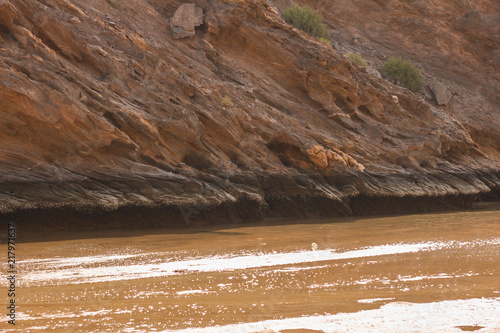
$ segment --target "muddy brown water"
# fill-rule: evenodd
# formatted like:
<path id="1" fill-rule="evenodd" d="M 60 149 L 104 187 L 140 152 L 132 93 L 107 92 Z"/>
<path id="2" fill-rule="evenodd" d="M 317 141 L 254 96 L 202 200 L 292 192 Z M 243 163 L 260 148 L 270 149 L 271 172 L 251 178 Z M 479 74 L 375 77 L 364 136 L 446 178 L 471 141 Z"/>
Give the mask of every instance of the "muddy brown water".
<path id="1" fill-rule="evenodd" d="M 7 332 L 256 332 L 267 329 L 277 332 L 459 332 L 465 331 L 500 332 L 500 205 L 494 205 L 486 210 L 387 217 L 280 221 L 263 224 L 176 230 L 127 230 L 29 234 L 19 230 L 17 252 L 18 261 L 17 312 L 15 328 L 3 321 L 0 327 Z"/>

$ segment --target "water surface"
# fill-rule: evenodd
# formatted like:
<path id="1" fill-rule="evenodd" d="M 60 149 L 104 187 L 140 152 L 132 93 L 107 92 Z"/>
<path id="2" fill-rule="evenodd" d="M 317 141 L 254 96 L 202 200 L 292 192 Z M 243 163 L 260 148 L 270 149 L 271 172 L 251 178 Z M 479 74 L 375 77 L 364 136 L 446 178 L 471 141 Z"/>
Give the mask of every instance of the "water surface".
<path id="1" fill-rule="evenodd" d="M 247 225 L 177 230 L 142 230 L 20 234 L 23 243 L 18 246 L 19 265 L 18 329 L 27 332 L 90 332 L 258 332 L 265 329 L 287 332 L 456 332 L 475 330 L 481 332 L 500 332 L 500 206 L 490 210 L 356 219 L 326 219 L 283 221 L 266 225 Z"/>

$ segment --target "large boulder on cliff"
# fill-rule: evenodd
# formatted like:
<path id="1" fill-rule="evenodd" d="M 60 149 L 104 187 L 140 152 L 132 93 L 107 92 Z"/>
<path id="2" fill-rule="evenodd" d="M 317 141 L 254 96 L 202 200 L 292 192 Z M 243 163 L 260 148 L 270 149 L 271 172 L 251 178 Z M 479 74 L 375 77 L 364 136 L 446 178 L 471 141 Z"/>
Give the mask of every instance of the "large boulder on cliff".
<path id="1" fill-rule="evenodd" d="M 448 87 L 444 84 L 439 82 L 437 82 L 430 85 L 431 92 L 432 91 L 438 105 L 447 105 L 451 99 L 452 98 L 452 94 Z"/>
<path id="2" fill-rule="evenodd" d="M 200 26 L 203 22 L 203 12 L 202 8 L 198 7 L 193 3 L 187 3 L 180 6 L 176 11 L 172 17 L 170 23 L 172 30 L 174 39 L 178 39 L 186 37 L 191 37 L 195 36 L 195 27 Z"/>

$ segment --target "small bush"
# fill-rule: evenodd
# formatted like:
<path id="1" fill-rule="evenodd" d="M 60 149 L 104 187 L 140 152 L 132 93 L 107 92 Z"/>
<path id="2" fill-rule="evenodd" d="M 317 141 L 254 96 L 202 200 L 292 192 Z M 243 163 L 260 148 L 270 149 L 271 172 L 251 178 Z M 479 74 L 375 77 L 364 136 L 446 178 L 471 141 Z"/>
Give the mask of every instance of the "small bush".
<path id="1" fill-rule="evenodd" d="M 422 76 L 418 68 L 409 61 L 399 57 L 389 59 L 381 70 L 381 73 L 385 76 L 389 77 L 397 81 L 396 83 L 405 87 L 412 91 L 417 91 L 421 89 L 423 82 Z"/>
<path id="2" fill-rule="evenodd" d="M 297 5 L 297 6 L 287 8 L 283 13 L 284 20 L 288 23 L 294 26 L 299 29 L 304 31 L 318 38 L 328 39 L 329 35 L 324 26 L 322 15 L 316 11 L 307 6 L 302 7 Z"/>
<path id="3" fill-rule="evenodd" d="M 361 67 L 366 67 L 367 63 L 360 54 L 356 53 L 352 53 L 348 54 L 349 59 L 350 59 L 355 62 Z"/>
<path id="4" fill-rule="evenodd" d="M 221 101 L 220 104 L 225 107 L 229 107 L 233 106 L 233 103 L 230 97 L 226 95 Z"/>
<path id="5" fill-rule="evenodd" d="M 330 47 L 331 47 L 331 43 L 329 39 L 328 38 L 320 37 L 319 39 L 323 42 Z"/>

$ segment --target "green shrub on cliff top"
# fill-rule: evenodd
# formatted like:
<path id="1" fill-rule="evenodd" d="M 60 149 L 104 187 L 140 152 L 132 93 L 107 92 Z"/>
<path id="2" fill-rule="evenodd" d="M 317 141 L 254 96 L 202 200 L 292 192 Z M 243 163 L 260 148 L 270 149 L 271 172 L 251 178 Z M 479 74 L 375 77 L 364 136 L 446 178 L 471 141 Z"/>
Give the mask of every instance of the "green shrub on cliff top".
<path id="1" fill-rule="evenodd" d="M 349 59 L 350 59 L 355 62 L 361 67 L 366 67 L 367 63 L 362 56 L 358 53 L 349 53 L 348 55 Z"/>
<path id="2" fill-rule="evenodd" d="M 319 39 L 324 43 L 330 47 L 331 47 L 331 43 L 329 39 L 328 38 L 320 37 Z"/>
<path id="3" fill-rule="evenodd" d="M 294 26 L 299 29 L 304 31 L 318 38 L 329 39 L 329 35 L 324 26 L 322 15 L 316 11 L 307 6 L 301 7 L 303 6 L 296 6 L 287 8 L 283 13 L 284 20 L 288 23 Z"/>
<path id="4" fill-rule="evenodd" d="M 407 88 L 412 91 L 418 91 L 422 86 L 423 81 L 422 76 L 418 68 L 409 61 L 400 57 L 389 59 L 381 70 L 382 74 L 395 80 L 397 84 L 401 85 Z"/>

